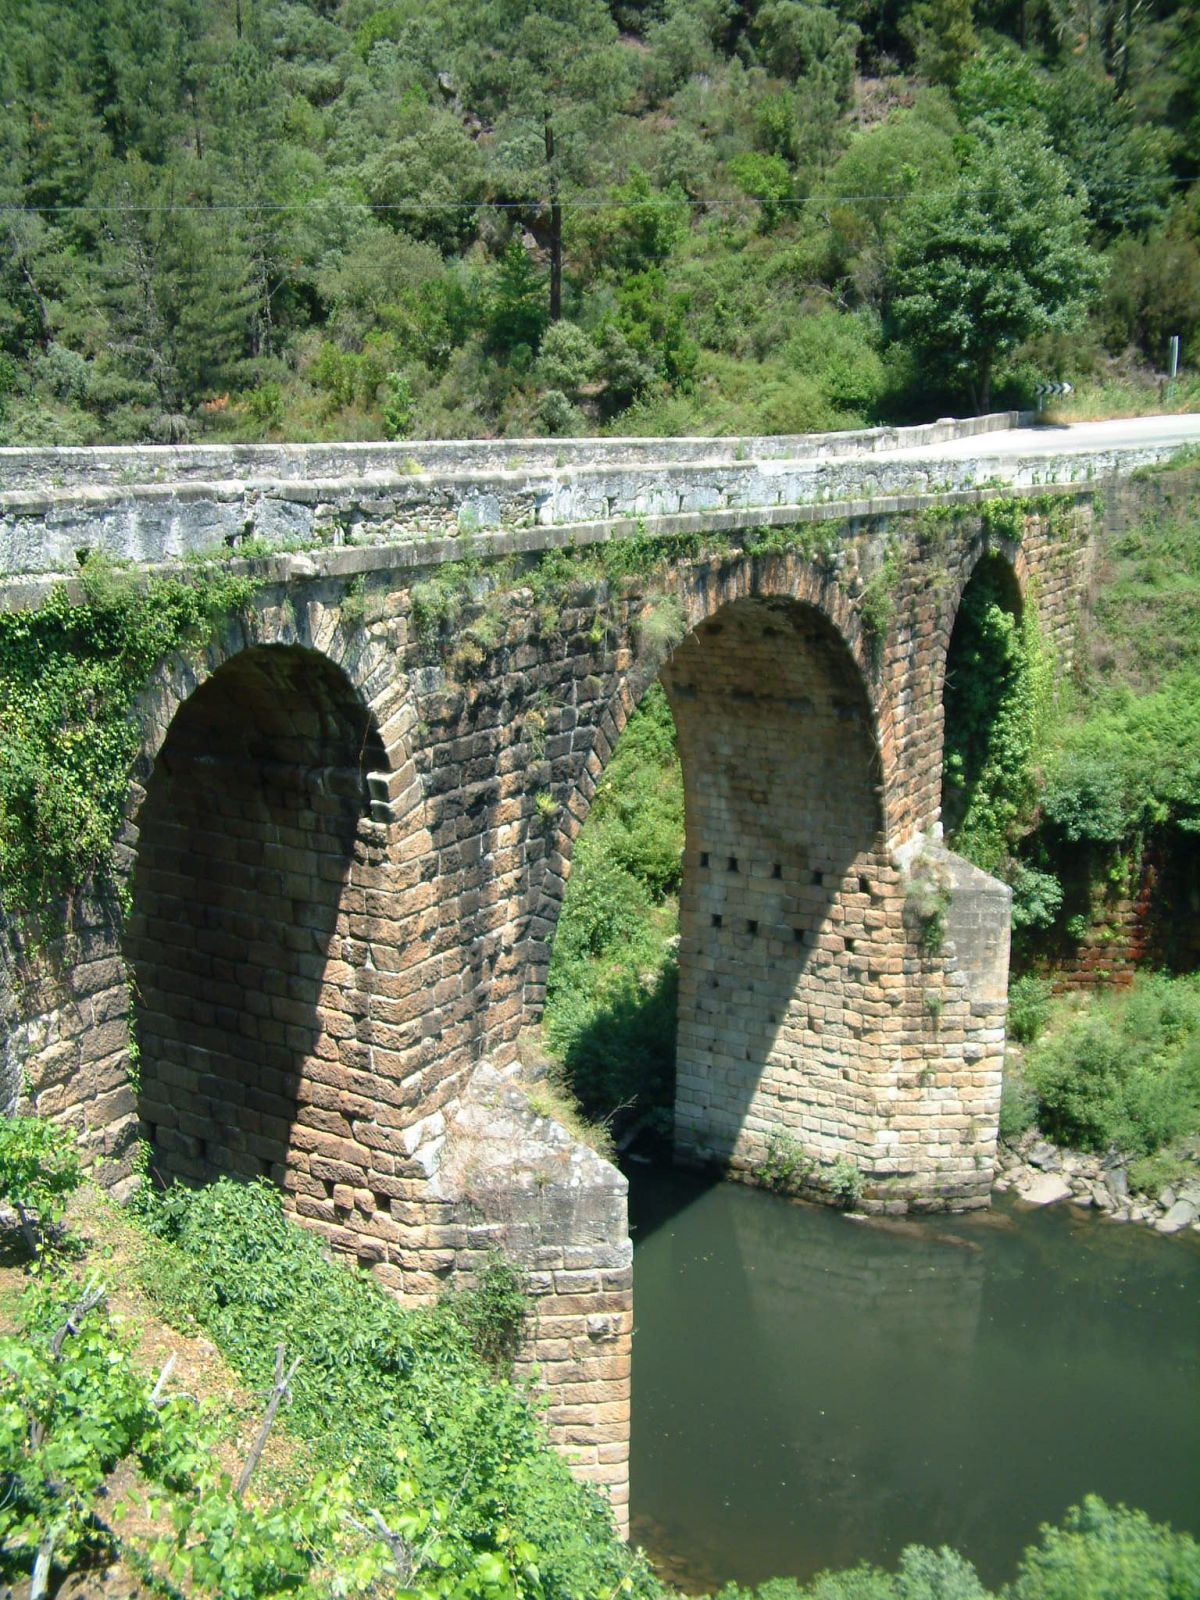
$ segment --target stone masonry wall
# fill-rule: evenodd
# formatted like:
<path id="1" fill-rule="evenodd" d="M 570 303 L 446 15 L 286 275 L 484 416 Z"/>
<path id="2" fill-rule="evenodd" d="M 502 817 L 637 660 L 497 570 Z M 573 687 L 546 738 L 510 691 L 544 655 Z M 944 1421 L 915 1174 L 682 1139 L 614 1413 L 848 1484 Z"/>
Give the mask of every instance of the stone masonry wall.
<path id="1" fill-rule="evenodd" d="M 986 551 L 1009 559 L 1065 651 L 1087 556 L 1087 500 L 996 530 L 978 504 L 810 522 L 782 535 L 719 528 L 663 543 L 663 563 L 621 578 L 593 551 L 521 555 L 444 571 L 394 547 L 261 562 L 257 597 L 203 652 L 165 662 L 139 708 L 145 737 L 116 864 L 134 903 L 125 927 L 116 890 L 79 896 L 68 936 L 35 952 L 32 928 L 10 919 L 0 943 L 6 1094 L 74 1127 L 98 1173 L 119 1189 L 129 1180 L 139 1122 L 167 1172 L 271 1171 L 297 1216 L 401 1295 L 423 1297 L 470 1263 L 482 1227 L 528 1243 L 543 1293 L 537 1347 L 553 1385 L 578 1385 L 551 1420 L 620 1503 L 623 1327 L 591 1319 L 626 1315 L 616 1213 L 586 1237 L 504 1233 L 503 1185 L 436 1193 L 438 1139 L 461 1117 L 473 1069 L 512 1063 L 519 1029 L 540 1017 L 550 947 L 573 847 L 614 744 L 644 689 L 663 668 L 679 722 L 689 808 L 681 982 L 680 1132 L 691 1148 L 752 1172 L 775 1128 L 790 1132 L 814 1160 L 854 1159 L 878 1208 L 977 1203 L 986 1192 L 995 1146 L 1003 1008 L 950 941 L 931 955 L 909 913 L 903 851 L 938 832 L 942 674 L 958 595 Z M 128 1064 L 130 1006 L 143 1050 L 140 1087 Z"/>
<path id="2" fill-rule="evenodd" d="M 720 462 L 879 453 L 927 446 L 1028 425 L 1035 414 L 1012 411 L 918 425 L 796 435 L 660 438 L 646 437 L 546 438 L 263 445 L 152 445 L 32 448 L 0 447 L 0 490 L 123 487 L 136 483 L 234 482 L 239 480 L 302 481 L 420 471 L 431 473 L 656 463 L 667 457 L 686 462 Z"/>
<path id="3" fill-rule="evenodd" d="M 876 502 L 914 494 L 971 494 L 1000 480 L 1012 488 L 1097 483 L 1166 457 L 1171 447 L 1150 445 L 1042 454 L 921 455 L 941 438 L 962 437 L 1017 420 L 1016 413 L 958 423 L 821 438 L 708 441 L 567 441 L 501 445 L 194 447 L 84 451 L 0 451 L 0 575 L 72 575 L 92 550 L 133 562 L 154 563 L 261 543 L 308 551 L 465 538 L 476 542 L 519 531 L 551 543 L 553 530 L 610 530 L 642 520 L 663 526 L 672 519 L 743 519 L 749 511 L 779 521 L 793 508 L 839 503 L 869 511 Z"/>

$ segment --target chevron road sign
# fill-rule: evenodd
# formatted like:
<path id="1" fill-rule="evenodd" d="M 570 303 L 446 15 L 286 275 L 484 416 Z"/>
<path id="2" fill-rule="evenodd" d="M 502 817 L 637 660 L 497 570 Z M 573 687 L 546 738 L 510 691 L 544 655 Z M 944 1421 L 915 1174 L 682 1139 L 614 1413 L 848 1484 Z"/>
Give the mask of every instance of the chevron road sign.
<path id="1" fill-rule="evenodd" d="M 1064 381 L 1062 382 L 1041 383 L 1036 386 L 1038 401 L 1037 409 L 1041 411 L 1045 410 L 1047 399 L 1051 397 L 1064 397 L 1069 395 L 1074 391 L 1071 383 Z"/>

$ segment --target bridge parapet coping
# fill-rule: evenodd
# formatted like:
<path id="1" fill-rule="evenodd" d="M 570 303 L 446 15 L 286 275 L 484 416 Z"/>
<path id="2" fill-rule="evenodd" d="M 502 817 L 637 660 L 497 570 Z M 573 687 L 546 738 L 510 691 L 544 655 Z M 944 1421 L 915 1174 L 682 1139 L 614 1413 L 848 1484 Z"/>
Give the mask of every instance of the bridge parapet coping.
<path id="1" fill-rule="evenodd" d="M 663 459 L 665 445 L 672 460 L 683 462 L 725 462 L 870 453 L 945 442 L 1024 425 L 1033 414 L 1011 410 L 968 419 L 944 419 L 929 424 L 795 435 L 739 436 L 560 438 L 300 444 L 218 444 L 24 448 L 0 447 L 0 491 L 66 489 L 75 486 L 125 489 L 134 484 L 180 484 L 188 482 L 306 481 L 311 479 L 447 473 L 636 464 Z"/>
<path id="2" fill-rule="evenodd" d="M 118 493 L 106 488 L 55 496 L 0 495 L 0 582 L 70 578 L 94 550 L 122 562 L 154 568 L 203 555 L 279 552 L 278 579 L 363 572 L 388 566 L 434 565 L 464 557 L 536 552 L 569 543 L 593 543 L 643 532 L 666 534 L 884 515 L 934 503 L 967 504 L 1015 492 L 1081 492 L 1170 455 L 1169 447 L 1141 446 L 1050 457 L 994 457 L 948 461 L 864 459 L 806 464 L 770 461 L 719 466 L 662 463 L 641 468 L 558 470 L 539 481 L 524 473 L 398 479 L 364 497 L 357 479 L 280 486 L 278 495 L 237 486 L 137 487 Z M 0 606 L 28 605 L 34 596 L 3 600 Z M 358 555 L 363 550 L 396 552 L 395 557 Z"/>

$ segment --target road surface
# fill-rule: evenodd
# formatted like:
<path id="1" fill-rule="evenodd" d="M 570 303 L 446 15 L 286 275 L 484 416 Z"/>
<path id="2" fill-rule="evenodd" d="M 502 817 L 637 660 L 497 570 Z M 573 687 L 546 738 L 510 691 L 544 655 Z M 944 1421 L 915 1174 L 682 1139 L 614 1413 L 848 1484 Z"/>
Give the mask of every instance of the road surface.
<path id="1" fill-rule="evenodd" d="M 946 442 L 877 452 L 894 459 L 976 459 L 986 457 L 1013 457 L 1050 456 L 1111 450 L 1172 447 L 1200 443 L 1200 414 L 1183 414 L 1007 429 Z"/>

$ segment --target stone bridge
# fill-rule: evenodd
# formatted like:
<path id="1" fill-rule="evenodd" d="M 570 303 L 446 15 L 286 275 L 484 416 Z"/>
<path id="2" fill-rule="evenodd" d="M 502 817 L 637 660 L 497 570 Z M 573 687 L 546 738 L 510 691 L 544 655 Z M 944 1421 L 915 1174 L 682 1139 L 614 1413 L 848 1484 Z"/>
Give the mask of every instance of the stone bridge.
<path id="1" fill-rule="evenodd" d="M 521 1034 L 539 1019 L 554 928 L 577 835 L 622 727 L 649 683 L 661 677 L 676 721 L 686 793 L 676 1116 L 678 1155 L 754 1178 L 775 1135 L 786 1133 L 821 1174 L 849 1162 L 875 1210 L 986 1205 L 997 1137 L 1008 949 L 1008 891 L 940 847 L 942 696 L 947 651 L 961 595 L 981 560 L 1004 562 L 1064 670 L 1098 516 L 1128 494 L 1127 469 L 1166 448 L 974 459 L 960 440 L 1017 418 L 916 430 L 809 440 L 547 441 L 503 444 L 0 451 L 0 606 L 33 606 L 98 551 L 154 567 L 213 552 L 257 581 L 252 600 L 201 650 L 162 661 L 138 704 L 141 738 L 113 885 L 83 894 L 66 935 L 46 946 L 15 916 L 0 947 L 3 1097 L 71 1124 L 104 1183 L 128 1186 L 140 1137 L 164 1178 L 270 1177 L 296 1215 L 402 1296 L 427 1297 L 500 1246 L 527 1264 L 538 1307 L 531 1350 L 551 1391 L 550 1430 L 625 1518 L 632 1279 L 623 1178 L 526 1099 Z M 927 936 L 931 884 L 945 938 Z"/>

